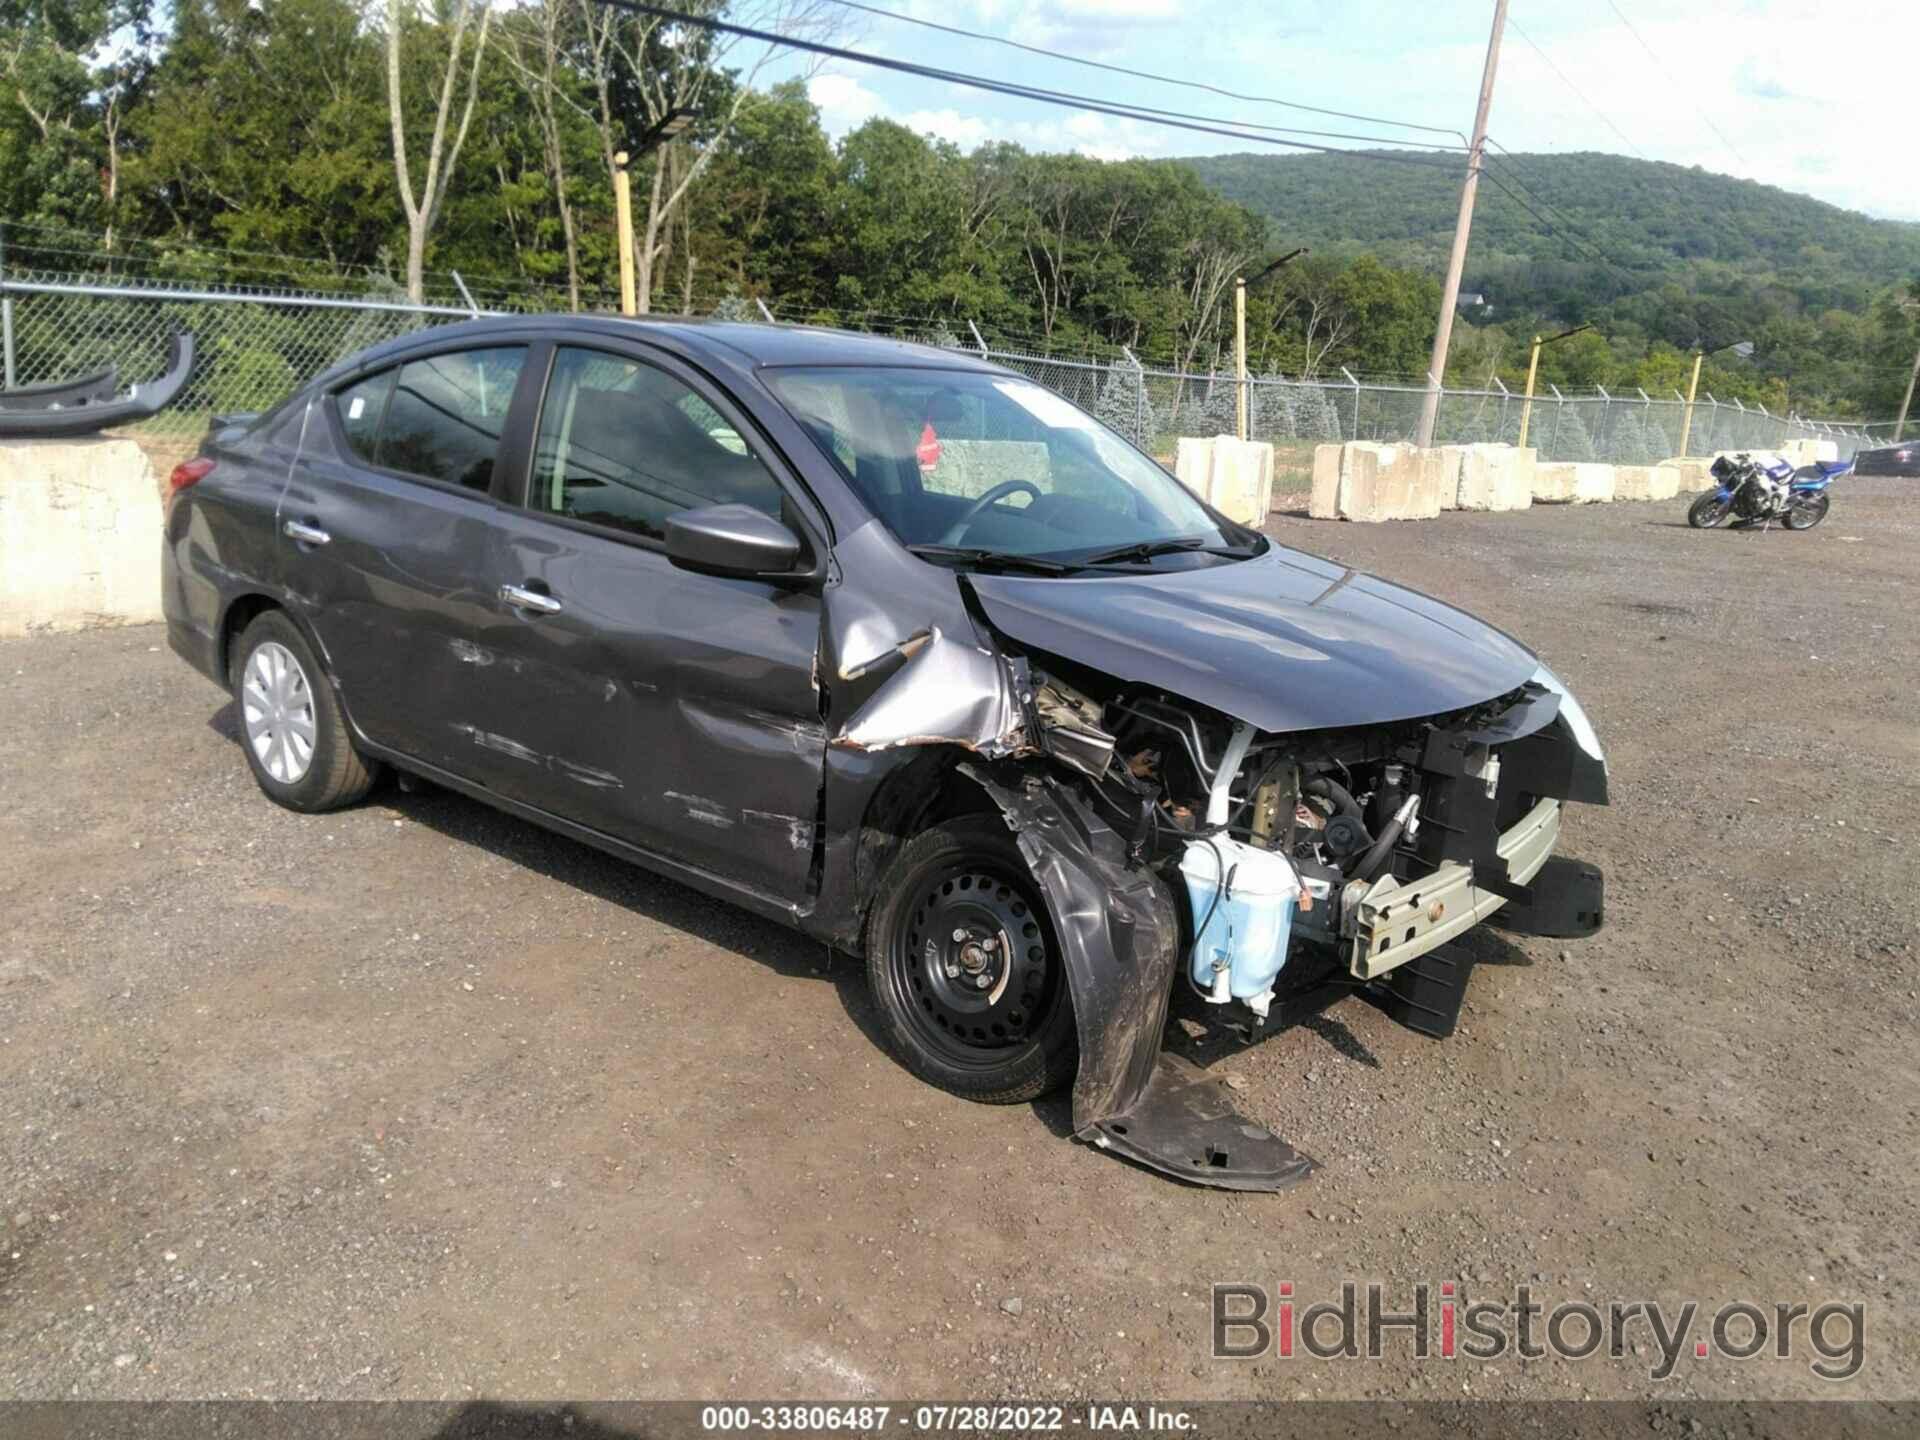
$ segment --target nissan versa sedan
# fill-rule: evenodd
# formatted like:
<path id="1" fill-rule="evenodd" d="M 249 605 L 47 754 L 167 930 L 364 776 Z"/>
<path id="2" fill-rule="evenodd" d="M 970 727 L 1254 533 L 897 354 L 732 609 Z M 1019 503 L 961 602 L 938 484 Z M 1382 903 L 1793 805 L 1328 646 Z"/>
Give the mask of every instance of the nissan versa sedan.
<path id="1" fill-rule="evenodd" d="M 1607 766 L 1591 723 L 1561 681 L 1512 637 L 1428 597 L 1286 548 L 1208 508 L 1154 462 L 1048 388 L 974 358 L 879 338 L 760 325 L 533 317 L 475 321 L 391 341 L 344 361 L 266 415 L 225 418 L 170 479 L 163 596 L 172 648 L 233 694 L 246 763 L 270 800 L 305 813 L 354 804 L 389 770 L 461 792 L 864 956 L 873 1002 L 900 1060 L 923 1080 L 982 1102 L 1023 1102 L 1072 1082 L 1072 1129 L 1079 1138 L 1201 1184 L 1272 1190 L 1303 1177 L 1314 1163 L 1232 1109 L 1225 1089 L 1160 1044 L 1175 986 L 1257 1028 L 1357 992 L 1426 1034 L 1451 1033 L 1472 963 L 1451 941 L 1498 911 L 1508 929 L 1587 934 L 1601 922 L 1600 873 L 1553 855 L 1565 802 L 1607 803 Z"/>

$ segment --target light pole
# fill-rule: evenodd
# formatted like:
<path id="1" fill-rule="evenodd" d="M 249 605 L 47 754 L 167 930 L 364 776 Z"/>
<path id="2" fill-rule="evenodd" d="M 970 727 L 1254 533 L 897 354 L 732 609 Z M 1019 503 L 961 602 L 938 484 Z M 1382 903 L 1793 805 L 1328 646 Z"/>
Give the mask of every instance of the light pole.
<path id="1" fill-rule="evenodd" d="M 1300 247 L 1274 260 L 1250 280 L 1237 278 L 1235 284 L 1236 427 L 1237 438 L 1244 442 L 1248 437 L 1250 419 L 1249 386 L 1246 362 L 1245 305 L 1249 289 L 1263 282 L 1294 260 L 1309 253 L 1307 247 Z"/>
<path id="2" fill-rule="evenodd" d="M 1683 416 L 1683 424 L 1680 439 L 1679 456 L 1683 458 L 1687 455 L 1694 413 L 1697 390 L 1704 360 L 1710 355 L 1729 350 L 1736 351 L 1743 359 L 1753 355 L 1754 347 L 1751 341 L 1737 341 L 1710 349 L 1702 347 L 1696 347 Z"/>
<path id="3" fill-rule="evenodd" d="M 1592 325 L 1588 322 L 1545 339 L 1538 335 L 1533 338 L 1518 440 L 1518 448 L 1526 448 L 1530 424 L 1530 418 L 1535 389 L 1540 352 L 1547 345 L 1558 342 L 1592 329 Z"/>
<path id="4" fill-rule="evenodd" d="M 628 150 L 614 155 L 614 178 L 617 244 L 622 315 L 631 316 L 638 312 L 634 266 L 634 239 Z M 634 144 L 637 151 L 644 153 L 678 136 L 694 122 L 696 111 L 682 107 L 670 111 L 641 135 Z"/>

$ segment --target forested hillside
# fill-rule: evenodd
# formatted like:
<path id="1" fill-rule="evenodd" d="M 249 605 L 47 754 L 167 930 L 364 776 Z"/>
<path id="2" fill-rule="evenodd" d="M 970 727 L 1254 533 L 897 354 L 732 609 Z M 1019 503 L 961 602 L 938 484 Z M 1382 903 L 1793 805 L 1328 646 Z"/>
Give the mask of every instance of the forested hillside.
<path id="1" fill-rule="evenodd" d="M 1253 289 L 1248 306 L 1249 357 L 1255 373 L 1419 378 L 1427 367 L 1460 165 L 1235 155 L 1193 162 L 1097 160 L 990 143 L 968 153 L 880 118 L 830 138 L 801 81 L 770 87 L 755 53 L 706 31 L 580 0 L 38 0 L 0 15 L 0 228 L 8 269 L 456 298 L 455 270 L 487 304 L 567 308 L 609 304 L 618 274 L 613 208 L 615 155 L 631 151 L 641 309 L 756 314 L 965 340 L 970 321 L 1003 345 L 1058 355 L 1134 353 L 1148 363 L 1206 371 L 1229 364 L 1233 282 L 1302 243 L 1314 252 Z M 1591 320 L 1595 331 L 1547 352 L 1542 377 L 1556 384 L 1668 391 L 1684 381 L 1689 346 L 1753 340 L 1753 359 L 1714 358 L 1705 381 L 1722 398 L 1838 415 L 1890 414 L 1916 342 L 1920 233 L 1719 177 L 1600 156 L 1496 158 L 1494 176 L 1535 189 L 1555 218 L 1546 226 L 1490 185 L 1475 232 L 1468 286 L 1492 300 L 1457 329 L 1449 380 L 1519 384 L 1534 327 Z M 684 0 L 686 10 L 830 38 L 849 12 L 824 0 Z"/>
<path id="2" fill-rule="evenodd" d="M 1463 291 L 1485 295 L 1491 309 L 1467 312 L 1476 325 L 1495 325 L 1520 343 L 1532 329 L 1590 322 L 1625 356 L 1652 344 L 1755 342 L 1757 370 L 1787 380 L 1805 404 L 1852 401 L 1870 408 L 1894 404 L 1911 350 L 1880 345 L 1900 317 L 1874 314 L 1920 273 L 1920 225 L 1878 220 L 1787 191 L 1691 168 L 1599 153 L 1506 155 L 1494 150 L 1480 191 Z M 1408 164 L 1406 151 L 1393 164 L 1361 156 L 1232 154 L 1188 161 L 1210 187 L 1267 218 L 1273 247 L 1303 244 L 1337 254 L 1367 252 L 1386 262 L 1437 274 L 1444 264 L 1459 195 L 1460 164 Z"/>

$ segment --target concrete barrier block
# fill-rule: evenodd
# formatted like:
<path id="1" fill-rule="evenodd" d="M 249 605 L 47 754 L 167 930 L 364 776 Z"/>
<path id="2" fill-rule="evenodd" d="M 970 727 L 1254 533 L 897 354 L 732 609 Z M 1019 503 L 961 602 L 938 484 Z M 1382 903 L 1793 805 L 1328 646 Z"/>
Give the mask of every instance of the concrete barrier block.
<path id="1" fill-rule="evenodd" d="M 1838 460 L 1838 445 L 1834 440 L 1814 437 L 1796 437 L 1785 442 L 1780 453 L 1797 468 L 1811 465 L 1819 461 L 1832 462 Z"/>
<path id="2" fill-rule="evenodd" d="M 122 438 L 0 444 L 0 636 L 18 636 L 41 630 L 67 630 L 102 624 L 151 622 L 161 619 L 160 566 L 162 511 L 154 470 L 138 445 Z"/>
<path id="3" fill-rule="evenodd" d="M 1315 448 L 1308 512 L 1311 519 L 1337 519 L 1339 512 L 1339 487 L 1346 447 L 1339 443 L 1322 443 Z"/>
<path id="4" fill-rule="evenodd" d="M 1353 445 L 1354 466 L 1348 480 L 1341 510 L 1342 518 L 1363 523 L 1431 518 L 1439 514 L 1439 483 L 1441 468 L 1436 454 L 1409 446 L 1360 444 Z M 1358 463 L 1363 453 L 1374 462 L 1368 467 Z"/>
<path id="5" fill-rule="evenodd" d="M 1679 493 L 1691 493 L 1707 489 L 1715 483 L 1709 473 L 1711 460 L 1695 457 L 1673 457 L 1664 461 L 1656 468 L 1673 470 L 1677 478 Z"/>
<path id="6" fill-rule="evenodd" d="M 1177 443 L 1175 474 L 1182 484 L 1202 500 L 1208 500 L 1214 441 L 1210 438 L 1179 437 Z"/>
<path id="7" fill-rule="evenodd" d="M 1610 501 L 1614 498 L 1615 485 L 1614 466 L 1588 462 L 1540 465 L 1536 465 L 1533 498 L 1538 503 L 1594 503 Z"/>
<path id="8" fill-rule="evenodd" d="M 1479 443 L 1461 447 L 1463 452 L 1456 496 L 1458 509 L 1479 511 L 1504 511 L 1526 509 L 1532 504 L 1537 452 L 1532 446 L 1522 449 L 1502 444 Z"/>
<path id="9" fill-rule="evenodd" d="M 1677 491 L 1677 474 L 1670 471 L 1668 467 L 1623 465 L 1614 467 L 1615 476 L 1614 499 L 1621 501 L 1641 501 L 1672 497 Z M 1657 494 L 1655 490 L 1665 488 L 1665 494 Z"/>
<path id="10" fill-rule="evenodd" d="M 1443 445 L 1433 452 L 1437 456 L 1440 469 L 1438 480 L 1440 507 L 1442 511 L 1450 511 L 1459 508 L 1459 495 L 1462 476 L 1466 460 L 1472 447 L 1468 445 Z"/>
<path id="11" fill-rule="evenodd" d="M 1213 440 L 1207 499 L 1217 510 L 1239 523 L 1257 527 L 1264 523 L 1271 505 L 1274 474 L 1274 447 L 1268 442 L 1240 441 L 1237 437 L 1221 436 Z"/>

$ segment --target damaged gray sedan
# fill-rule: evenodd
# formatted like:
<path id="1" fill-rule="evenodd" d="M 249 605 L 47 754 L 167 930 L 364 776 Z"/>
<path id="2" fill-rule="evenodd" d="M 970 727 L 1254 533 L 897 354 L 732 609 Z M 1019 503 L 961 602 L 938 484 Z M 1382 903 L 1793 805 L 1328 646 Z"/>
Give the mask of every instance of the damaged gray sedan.
<path id="1" fill-rule="evenodd" d="M 1352 990 L 1432 1035 L 1451 1031 L 1470 965 L 1448 942 L 1500 909 L 1509 928 L 1572 936 L 1600 924 L 1599 872 L 1553 856 L 1564 802 L 1606 803 L 1607 769 L 1591 724 L 1562 684 L 1512 638 L 1440 602 L 1287 549 L 1219 515 L 1082 411 L 1017 374 L 950 353 L 868 337 L 766 326 L 530 317 L 465 323 L 378 346 L 338 366 L 268 414 L 225 418 L 170 479 L 163 594 L 173 648 L 233 694 L 245 761 L 270 799 L 309 813 L 355 802 L 385 770 L 438 782 L 863 955 L 875 1004 L 902 1062 L 923 1079 L 971 1099 L 1017 1103 L 1069 1084 L 1078 1137 L 1197 1183 L 1270 1190 L 1301 1178 L 1312 1162 L 1231 1109 L 1225 1090 L 1160 1047 L 1175 986 L 1263 1025 Z"/>

